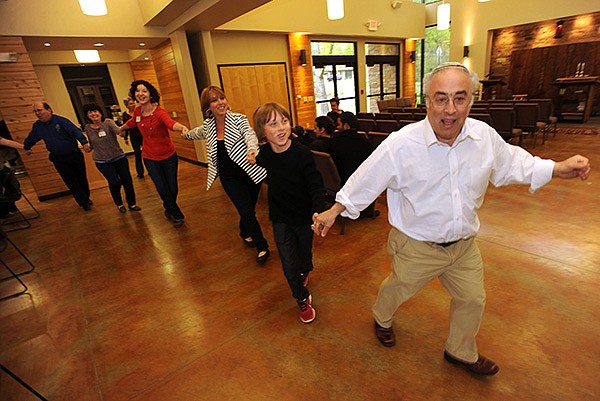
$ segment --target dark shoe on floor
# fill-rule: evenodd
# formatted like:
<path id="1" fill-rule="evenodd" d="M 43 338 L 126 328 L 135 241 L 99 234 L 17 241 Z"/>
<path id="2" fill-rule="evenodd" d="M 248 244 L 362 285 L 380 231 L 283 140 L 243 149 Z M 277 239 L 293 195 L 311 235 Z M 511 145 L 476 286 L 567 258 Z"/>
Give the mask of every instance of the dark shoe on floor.
<path id="1" fill-rule="evenodd" d="M 140 211 L 143 209 L 137 205 L 131 205 L 127 207 L 130 209 L 128 210 L 133 211 Z"/>
<path id="2" fill-rule="evenodd" d="M 243 238 L 244 243 L 250 248 L 255 248 L 256 246 L 255 242 L 254 241 L 251 237 L 246 237 L 248 238 Z"/>
<path id="3" fill-rule="evenodd" d="M 180 228 L 184 223 L 184 219 L 174 219 L 173 222 L 174 227 L 176 228 Z"/>
<path id="4" fill-rule="evenodd" d="M 90 211 L 92 209 L 91 204 L 92 203 L 89 203 L 83 206 L 84 211 Z"/>
<path id="5" fill-rule="evenodd" d="M 169 220 L 173 219 L 173 216 L 169 211 L 165 210 L 164 213 L 165 218 Z"/>
<path id="6" fill-rule="evenodd" d="M 256 261 L 258 265 L 264 265 L 269 257 L 270 255 L 270 251 L 268 250 L 264 251 L 262 251 L 258 253 Z"/>
<path id="7" fill-rule="evenodd" d="M 464 368 L 470 372 L 479 375 L 495 375 L 499 370 L 499 366 L 494 362 L 481 355 L 475 363 L 470 363 L 464 362 L 451 356 L 447 351 L 444 351 L 444 359 L 449 362 L 456 365 L 460 366 Z"/>
<path id="8" fill-rule="evenodd" d="M 119 205 L 121 206 L 117 206 L 119 212 L 124 214 L 125 212 L 126 214 L 126 209 L 124 205 Z"/>
<path id="9" fill-rule="evenodd" d="M 387 347 L 391 347 L 395 345 L 395 335 L 392 327 L 388 328 L 381 327 L 375 320 L 374 322 L 375 333 L 377 338 L 383 345 Z"/>
<path id="10" fill-rule="evenodd" d="M 300 309 L 300 313 L 299 316 L 301 321 L 306 324 L 310 323 L 314 320 L 316 316 L 316 312 L 312 306 L 312 297 L 310 294 L 309 297 L 303 300 L 297 300 L 298 305 Z"/>

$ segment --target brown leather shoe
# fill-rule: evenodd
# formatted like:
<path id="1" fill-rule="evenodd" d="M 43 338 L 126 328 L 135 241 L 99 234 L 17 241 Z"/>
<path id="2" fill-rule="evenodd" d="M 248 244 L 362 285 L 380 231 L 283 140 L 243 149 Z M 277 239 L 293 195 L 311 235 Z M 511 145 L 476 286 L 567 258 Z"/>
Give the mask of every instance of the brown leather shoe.
<path id="1" fill-rule="evenodd" d="M 475 374 L 482 375 L 495 375 L 499 370 L 499 366 L 494 362 L 481 355 L 475 363 L 470 363 L 464 362 L 453 357 L 446 351 L 444 351 L 444 359 L 449 362 L 457 365 L 461 366 L 470 372 Z"/>
<path id="2" fill-rule="evenodd" d="M 374 322 L 375 333 L 378 339 L 383 345 L 387 347 L 391 347 L 395 345 L 395 335 L 392 327 L 388 328 L 381 327 L 375 320 Z"/>

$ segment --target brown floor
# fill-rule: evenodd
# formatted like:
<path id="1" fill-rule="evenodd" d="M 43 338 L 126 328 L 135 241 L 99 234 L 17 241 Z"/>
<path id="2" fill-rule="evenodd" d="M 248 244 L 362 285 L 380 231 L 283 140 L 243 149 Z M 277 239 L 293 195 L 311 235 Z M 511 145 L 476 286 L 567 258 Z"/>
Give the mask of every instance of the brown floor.
<path id="1" fill-rule="evenodd" d="M 35 204 L 43 214 L 30 228 L 8 234 L 38 267 L 35 272 L 22 276 L 29 288 L 28 294 L 0 302 L 0 362 L 53 401 L 278 400 L 596 400 L 600 398 L 600 288 L 600 213 L 596 171 L 587 182 L 555 180 L 532 196 L 523 185 L 490 190 L 480 216 L 483 224 L 478 239 L 486 266 L 487 308 L 478 341 L 481 352 L 498 362 L 502 369 L 496 377 L 476 378 L 443 360 L 442 353 L 448 326 L 449 296 L 438 282 L 432 282 L 399 309 L 394 324 L 399 344 L 389 349 L 380 345 L 373 335 L 370 309 L 381 281 L 391 269 L 385 246 L 389 226 L 383 198 L 377 207 L 383 212 L 379 219 L 349 222 L 342 237 L 337 226 L 327 238 L 314 240 L 315 271 L 309 283 L 318 317 L 312 325 L 302 324 L 283 276 L 276 250 L 264 268 L 256 266 L 254 251 L 245 247 L 237 234 L 237 214 L 218 183 L 209 192 L 205 192 L 206 168 L 180 163 L 180 204 L 187 217 L 185 226 L 177 231 L 164 219 L 158 197 L 149 178 L 135 181 L 141 213 L 118 214 L 105 188 L 93 191 L 94 209 L 89 213 L 77 208 L 70 197 Z M 540 156 L 561 159 L 576 152 L 600 159 L 600 135 L 561 135 L 532 150 Z M 6 374 L 0 371 L 0 400 L 36 400 Z M 261 193 L 257 214 L 274 249 L 266 208 L 266 197 Z M 10 248 L 0 257 L 18 270 L 25 267 Z M 0 282 L 0 296 L 15 288 L 7 280 Z M 26 179 L 22 183 L 33 199 Z"/>

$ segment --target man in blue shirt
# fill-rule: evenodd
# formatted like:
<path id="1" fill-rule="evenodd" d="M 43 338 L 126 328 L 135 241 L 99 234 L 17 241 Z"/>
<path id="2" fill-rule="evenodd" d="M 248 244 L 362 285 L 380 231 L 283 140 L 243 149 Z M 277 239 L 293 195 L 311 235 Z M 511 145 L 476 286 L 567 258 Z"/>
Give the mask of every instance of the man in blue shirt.
<path id="1" fill-rule="evenodd" d="M 87 211 L 91 210 L 90 190 L 87 178 L 84 157 L 80 150 L 77 142 L 81 143 L 85 152 L 89 151 L 88 141 L 79 128 L 74 125 L 71 121 L 61 116 L 54 115 L 50 106 L 44 102 L 35 102 L 32 106 L 38 120 L 33 124 L 32 129 L 24 142 L 24 148 L 29 154 L 32 147 L 40 140 L 44 140 L 47 149 L 50 153 L 49 158 L 80 207 Z"/>

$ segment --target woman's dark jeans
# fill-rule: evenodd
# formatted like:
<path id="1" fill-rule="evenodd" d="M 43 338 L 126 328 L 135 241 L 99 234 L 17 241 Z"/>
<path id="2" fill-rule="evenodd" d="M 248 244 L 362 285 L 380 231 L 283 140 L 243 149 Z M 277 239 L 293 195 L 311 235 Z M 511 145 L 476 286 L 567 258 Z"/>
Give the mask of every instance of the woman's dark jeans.
<path id="1" fill-rule="evenodd" d="M 268 244 L 262 233 L 261 227 L 256 217 L 255 210 L 256 205 L 261 186 L 261 183 L 255 184 L 247 175 L 242 178 L 220 176 L 222 186 L 236 208 L 240 216 L 239 228 L 241 238 L 251 237 L 256 246 L 258 252 L 264 251 L 268 250 Z"/>
<path id="2" fill-rule="evenodd" d="M 130 206 L 136 205 L 136 198 L 133 184 L 128 162 L 126 157 L 123 157 L 113 162 L 107 163 L 95 163 L 98 169 L 106 179 L 108 183 L 110 192 L 114 202 L 118 206 L 123 205 L 123 201 L 121 193 L 121 185 L 124 189 L 127 203 Z"/>
<path id="3" fill-rule="evenodd" d="M 178 180 L 177 176 L 178 168 L 178 158 L 176 153 L 172 156 L 163 160 L 157 161 L 144 158 L 144 163 L 149 174 L 163 202 L 164 209 L 177 221 L 185 218 L 176 201 L 178 193 Z"/>

